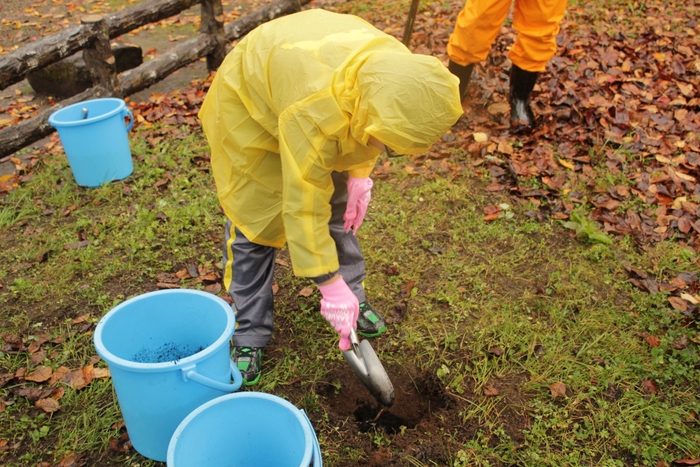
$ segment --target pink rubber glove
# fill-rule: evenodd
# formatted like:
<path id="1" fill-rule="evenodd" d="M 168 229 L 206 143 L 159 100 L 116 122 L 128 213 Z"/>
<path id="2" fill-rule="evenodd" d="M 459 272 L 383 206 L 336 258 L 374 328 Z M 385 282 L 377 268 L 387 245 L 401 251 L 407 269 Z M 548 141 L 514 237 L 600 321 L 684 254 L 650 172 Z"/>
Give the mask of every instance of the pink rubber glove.
<path id="1" fill-rule="evenodd" d="M 371 197 L 371 189 L 373 185 L 373 181 L 369 178 L 359 178 L 349 177 L 347 181 L 348 199 L 346 209 L 344 216 L 344 228 L 347 234 L 353 227 L 353 233 L 356 234 L 364 219 Z"/>
<path id="2" fill-rule="evenodd" d="M 356 329 L 356 324 L 359 313 L 359 303 L 357 298 L 348 287 L 342 277 L 327 285 L 319 285 L 318 287 L 323 297 L 320 303 L 322 316 L 332 325 L 336 332 L 340 333 L 340 337 L 339 348 L 344 351 L 351 347 L 350 336 L 351 329 Z"/>

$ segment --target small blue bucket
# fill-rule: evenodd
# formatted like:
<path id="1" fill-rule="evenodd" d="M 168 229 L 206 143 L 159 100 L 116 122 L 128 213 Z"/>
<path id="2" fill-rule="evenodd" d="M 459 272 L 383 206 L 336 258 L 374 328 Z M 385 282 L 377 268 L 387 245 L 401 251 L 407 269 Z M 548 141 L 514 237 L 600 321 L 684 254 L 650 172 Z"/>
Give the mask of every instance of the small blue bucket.
<path id="1" fill-rule="evenodd" d="M 164 462 L 171 437 L 181 422 L 194 410 L 203 404 L 240 388 L 242 381 L 241 374 L 230 358 L 230 339 L 235 329 L 235 317 L 230 305 L 216 295 L 194 290 L 174 289 L 147 293 L 127 300 L 110 311 L 101 319 L 95 329 L 94 342 L 97 352 L 108 364 L 117 398 L 132 446 L 145 457 Z"/>
<path id="2" fill-rule="evenodd" d="M 48 120 L 49 124 L 57 130 L 77 185 L 88 187 L 98 187 L 111 181 L 124 179 L 133 172 L 133 163 L 127 133 L 133 126 L 133 115 L 121 98 L 104 98 L 85 101 L 70 105 L 53 113 Z M 131 121 L 126 126 L 124 119 L 127 115 Z"/>
<path id="3" fill-rule="evenodd" d="M 306 414 L 284 399 L 273 395 L 256 392 L 243 392 L 221 396 L 199 407 L 184 419 L 177 428 L 169 444 L 167 456 L 167 467 L 310 467 L 322 467 L 321 453 L 317 437 Z"/>

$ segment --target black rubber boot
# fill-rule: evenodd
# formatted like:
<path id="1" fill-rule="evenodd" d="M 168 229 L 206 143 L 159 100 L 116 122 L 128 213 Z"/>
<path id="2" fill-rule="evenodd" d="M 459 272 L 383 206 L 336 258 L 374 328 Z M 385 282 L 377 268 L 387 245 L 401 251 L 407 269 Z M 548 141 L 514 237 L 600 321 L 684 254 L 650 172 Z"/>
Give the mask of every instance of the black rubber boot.
<path id="1" fill-rule="evenodd" d="M 513 64 L 510 72 L 510 94 L 509 101 L 511 108 L 511 129 L 515 132 L 527 131 L 535 127 L 535 118 L 529 103 L 530 96 L 540 72 L 532 72 L 524 70 Z"/>
<path id="2" fill-rule="evenodd" d="M 475 64 L 471 64 L 464 66 L 460 65 L 450 60 L 448 66 L 448 70 L 460 80 L 459 88 L 460 98 L 463 101 L 465 97 L 467 88 L 470 81 L 472 72 Z"/>

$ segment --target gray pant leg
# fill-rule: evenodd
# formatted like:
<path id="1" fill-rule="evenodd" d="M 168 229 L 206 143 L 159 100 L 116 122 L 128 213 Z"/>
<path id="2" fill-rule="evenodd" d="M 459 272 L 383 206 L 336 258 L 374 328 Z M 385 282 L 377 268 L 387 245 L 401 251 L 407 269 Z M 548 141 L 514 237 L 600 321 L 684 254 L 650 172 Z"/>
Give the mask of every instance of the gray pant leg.
<path id="1" fill-rule="evenodd" d="M 264 347 L 271 337 L 273 329 L 273 299 L 272 286 L 276 252 L 276 248 L 251 243 L 236 227 L 235 232 L 235 238 L 231 246 L 233 258 L 229 258 L 227 248 L 230 239 L 231 221 L 228 219 L 226 226 L 223 262 L 225 271 L 228 263 L 232 260 L 232 280 L 228 291 L 234 302 L 237 326 L 233 336 L 234 346 L 249 347 Z"/>
<path id="2" fill-rule="evenodd" d="M 332 213 L 329 224 L 330 234 L 335 242 L 340 266 L 339 273 L 362 304 L 366 299 L 365 292 L 362 283 L 365 278 L 365 264 L 358 238 L 352 232 L 346 233 L 343 227 L 344 221 L 343 217 L 345 212 L 348 198 L 347 186 L 348 172 L 333 172 L 332 177 L 335 189 L 331 202 Z"/>

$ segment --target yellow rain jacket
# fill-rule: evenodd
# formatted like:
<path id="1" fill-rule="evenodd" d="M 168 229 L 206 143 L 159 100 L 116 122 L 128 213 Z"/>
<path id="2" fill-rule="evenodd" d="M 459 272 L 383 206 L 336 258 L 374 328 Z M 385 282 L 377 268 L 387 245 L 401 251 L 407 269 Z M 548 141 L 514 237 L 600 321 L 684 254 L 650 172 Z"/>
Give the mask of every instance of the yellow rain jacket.
<path id="1" fill-rule="evenodd" d="M 547 63 L 557 51 L 556 37 L 560 29 L 559 25 L 566 11 L 567 0 L 514 0 L 513 27 L 518 33 L 514 44 L 508 54 L 512 62 L 523 70 L 535 72 L 544 71 Z M 449 57 L 456 63 L 464 66 L 483 61 L 487 58 L 490 49 L 508 15 L 513 0 L 466 0 L 465 6 L 458 16 L 454 30 L 450 37 L 447 49 Z"/>
<path id="2" fill-rule="evenodd" d="M 353 176 L 368 177 L 380 152 L 368 144 L 369 137 L 373 136 L 397 152 L 404 154 L 425 152 L 462 114 L 457 81 L 435 57 L 413 54 L 396 39 L 380 31 L 358 17 L 313 9 L 276 19 L 258 27 L 241 40 L 223 62 L 212 83 L 199 114 L 211 151 L 212 166 L 220 202 L 226 214 L 249 240 L 258 244 L 279 248 L 288 242 L 295 275 L 315 277 L 339 270 L 335 244 L 329 233 L 330 201 L 333 191 L 331 171 L 349 171 Z"/>

